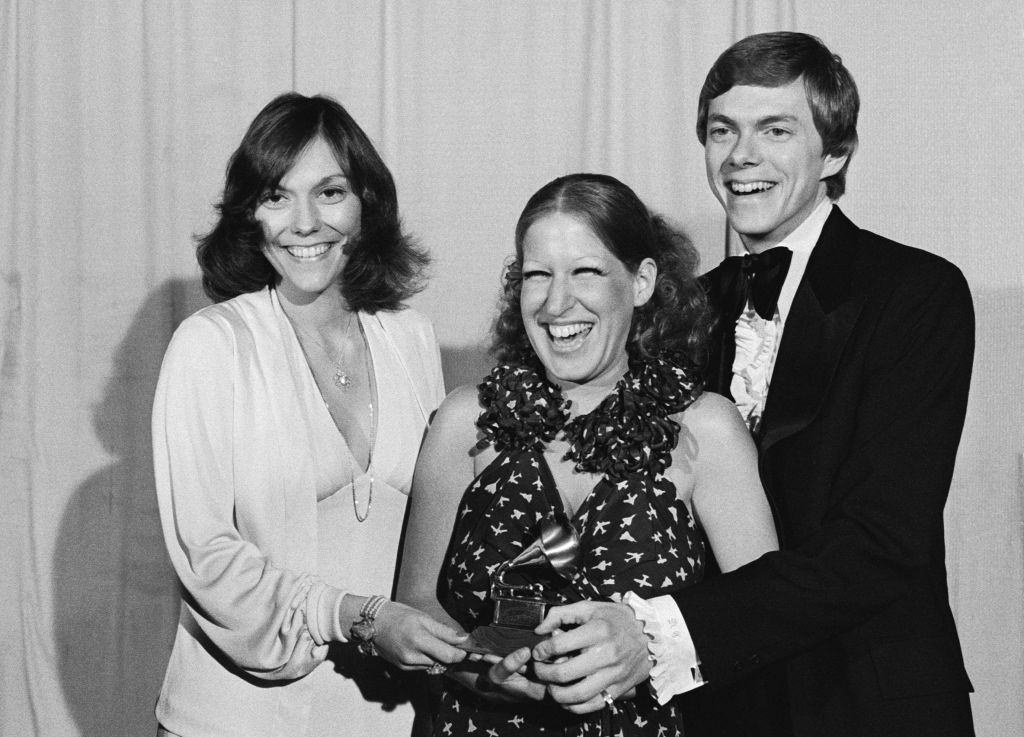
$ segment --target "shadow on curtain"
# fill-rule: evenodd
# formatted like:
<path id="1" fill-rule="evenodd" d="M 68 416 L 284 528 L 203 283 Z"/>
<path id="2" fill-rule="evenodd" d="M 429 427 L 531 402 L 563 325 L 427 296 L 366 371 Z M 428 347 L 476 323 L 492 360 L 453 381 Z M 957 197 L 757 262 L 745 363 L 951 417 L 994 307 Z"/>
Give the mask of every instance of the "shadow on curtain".
<path id="1" fill-rule="evenodd" d="M 183 318 L 206 303 L 198 280 L 170 279 L 148 295 L 126 333 L 118 345 L 102 399 L 93 409 L 93 429 L 114 462 L 90 475 L 74 492 L 62 518 L 53 559 L 54 629 L 63 695 L 82 735 L 124 735 L 137 733 L 139 724 L 151 723 L 155 733 L 153 709 L 169 654 L 178 614 L 177 582 L 165 551 L 158 515 L 153 476 L 150 424 L 150 410 L 163 355 L 173 330 Z"/>
<path id="2" fill-rule="evenodd" d="M 442 367 L 446 390 L 450 392 L 463 384 L 479 384 L 492 368 L 494 361 L 488 352 L 488 344 L 483 341 L 480 345 L 460 346 L 441 346 Z"/>

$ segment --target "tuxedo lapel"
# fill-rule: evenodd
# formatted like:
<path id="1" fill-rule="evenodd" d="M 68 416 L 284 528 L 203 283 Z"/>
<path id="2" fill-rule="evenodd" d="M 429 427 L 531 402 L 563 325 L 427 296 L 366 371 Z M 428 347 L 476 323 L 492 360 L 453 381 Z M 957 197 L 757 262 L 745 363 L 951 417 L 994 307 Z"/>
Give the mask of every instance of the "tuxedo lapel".
<path id="1" fill-rule="evenodd" d="M 735 356 L 735 338 L 731 323 L 719 317 L 719 322 L 709 338 L 708 344 L 709 350 L 708 360 L 704 370 L 704 380 L 706 389 L 723 395 L 734 402 L 734 398 L 731 393 L 732 367 Z"/>
<path id="2" fill-rule="evenodd" d="M 710 309 L 714 311 L 716 318 L 716 323 L 708 340 L 708 356 L 703 368 L 703 376 L 706 389 L 723 395 L 733 401 L 731 393 L 732 367 L 735 355 L 735 340 L 732 320 L 728 319 L 726 305 L 728 301 L 723 284 L 722 270 L 724 266 L 720 265 L 698 278 L 707 295 Z"/>
<path id="3" fill-rule="evenodd" d="M 862 307 L 862 300 L 855 296 L 853 285 L 857 269 L 857 229 L 838 208 L 834 207 L 810 258 L 787 318 L 766 401 L 760 436 L 760 451 L 763 456 L 774 444 L 806 427 L 817 414 L 825 397 L 846 343 Z"/>
<path id="4" fill-rule="evenodd" d="M 731 392 L 732 374 L 732 368 L 735 358 L 736 345 L 734 331 L 730 329 L 720 329 L 714 339 L 714 350 L 711 367 L 715 374 L 715 385 L 710 388 L 726 397 L 731 401 L 736 401 Z"/>

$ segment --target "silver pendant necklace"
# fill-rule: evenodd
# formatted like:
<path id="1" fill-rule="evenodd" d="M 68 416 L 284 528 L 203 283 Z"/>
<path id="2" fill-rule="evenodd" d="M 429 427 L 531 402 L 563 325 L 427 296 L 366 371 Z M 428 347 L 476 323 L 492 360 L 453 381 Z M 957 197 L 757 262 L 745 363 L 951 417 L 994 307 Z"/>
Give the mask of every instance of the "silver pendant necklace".
<path id="1" fill-rule="evenodd" d="M 351 384 L 351 380 L 347 373 L 339 366 L 335 365 L 336 370 L 332 380 L 335 385 L 341 389 L 347 391 Z"/>
<path id="2" fill-rule="evenodd" d="M 372 505 L 374 490 L 373 456 L 376 434 L 376 419 L 374 411 L 373 395 L 372 366 L 368 341 L 363 327 L 357 314 L 353 313 L 352 319 L 356 322 L 364 349 L 364 357 L 367 381 L 370 428 L 366 472 L 369 477 L 369 493 L 364 513 L 360 514 L 354 472 L 350 478 L 351 493 L 354 516 L 360 524 L 368 519 Z M 346 393 L 353 384 L 353 379 L 335 359 L 323 343 L 313 336 L 296 327 L 296 332 L 309 339 L 318 347 L 334 368 L 334 373 L 331 379 L 332 383 Z M 306 352 L 301 340 L 299 341 L 300 347 Z M 325 400 L 325 405 L 330 409 Z"/>
<path id="3" fill-rule="evenodd" d="M 316 345 L 334 368 L 334 372 L 331 380 L 336 387 L 347 392 L 353 383 L 352 378 L 344 368 L 334 357 L 323 343 L 311 334 L 307 333 L 301 329 L 297 329 L 297 331 Z M 353 319 L 358 323 L 358 317 L 353 315 Z M 360 323 L 360 330 L 362 333 L 362 328 Z"/>

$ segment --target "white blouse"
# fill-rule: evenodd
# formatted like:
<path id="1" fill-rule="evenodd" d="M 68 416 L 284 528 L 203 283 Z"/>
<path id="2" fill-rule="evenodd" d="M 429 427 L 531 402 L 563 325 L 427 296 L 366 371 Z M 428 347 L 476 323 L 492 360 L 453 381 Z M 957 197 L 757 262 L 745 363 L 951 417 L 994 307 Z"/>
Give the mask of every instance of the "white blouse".
<path id="1" fill-rule="evenodd" d="M 388 564 L 377 569 L 371 583 L 354 574 L 351 581 L 324 580 L 318 528 L 317 486 L 333 473 L 328 466 L 345 449 L 323 403 L 296 336 L 272 288 L 207 307 L 184 321 L 175 333 L 164 358 L 153 408 L 154 470 L 163 531 L 169 554 L 184 590 L 179 626 L 157 708 L 158 720 L 172 732 L 189 737 L 236 735 L 306 735 L 314 696 L 307 675 L 320 660 L 288 664 L 303 634 L 317 631 L 316 604 L 327 586 L 360 594 L 390 593 L 397 551 L 378 547 L 360 554 Z M 386 525 L 376 539 L 397 541 L 416 457 L 429 417 L 444 397 L 438 345 L 430 321 L 412 309 L 360 315 L 371 354 L 379 400 L 377 437 L 372 467 L 376 500 L 366 525 Z M 358 560 L 342 562 L 355 572 L 363 568 Z M 352 489 L 349 483 L 334 494 L 339 500 Z M 362 471 L 351 483 L 366 485 Z"/>

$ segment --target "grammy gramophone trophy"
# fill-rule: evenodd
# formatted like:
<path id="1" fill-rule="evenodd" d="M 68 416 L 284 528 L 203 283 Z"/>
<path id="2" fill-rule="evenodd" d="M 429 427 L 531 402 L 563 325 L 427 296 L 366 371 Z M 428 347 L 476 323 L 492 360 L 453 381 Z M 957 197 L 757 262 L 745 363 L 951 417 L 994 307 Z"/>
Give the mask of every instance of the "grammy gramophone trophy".
<path id="1" fill-rule="evenodd" d="M 531 647 L 543 638 L 532 631 L 543 619 L 549 607 L 559 602 L 546 597 L 543 584 L 535 581 L 524 583 L 511 583 L 506 579 L 512 571 L 516 571 L 520 578 L 528 578 L 528 571 L 519 570 L 529 566 L 542 566 L 545 573 L 553 572 L 563 579 L 570 579 L 578 567 L 580 558 L 580 544 L 578 534 L 563 512 L 555 512 L 542 521 L 538 538 L 513 559 L 503 562 L 491 576 L 490 596 L 494 607 L 493 623 L 473 629 L 468 641 L 459 647 L 472 652 L 492 654 L 503 656 L 523 646 Z"/>

